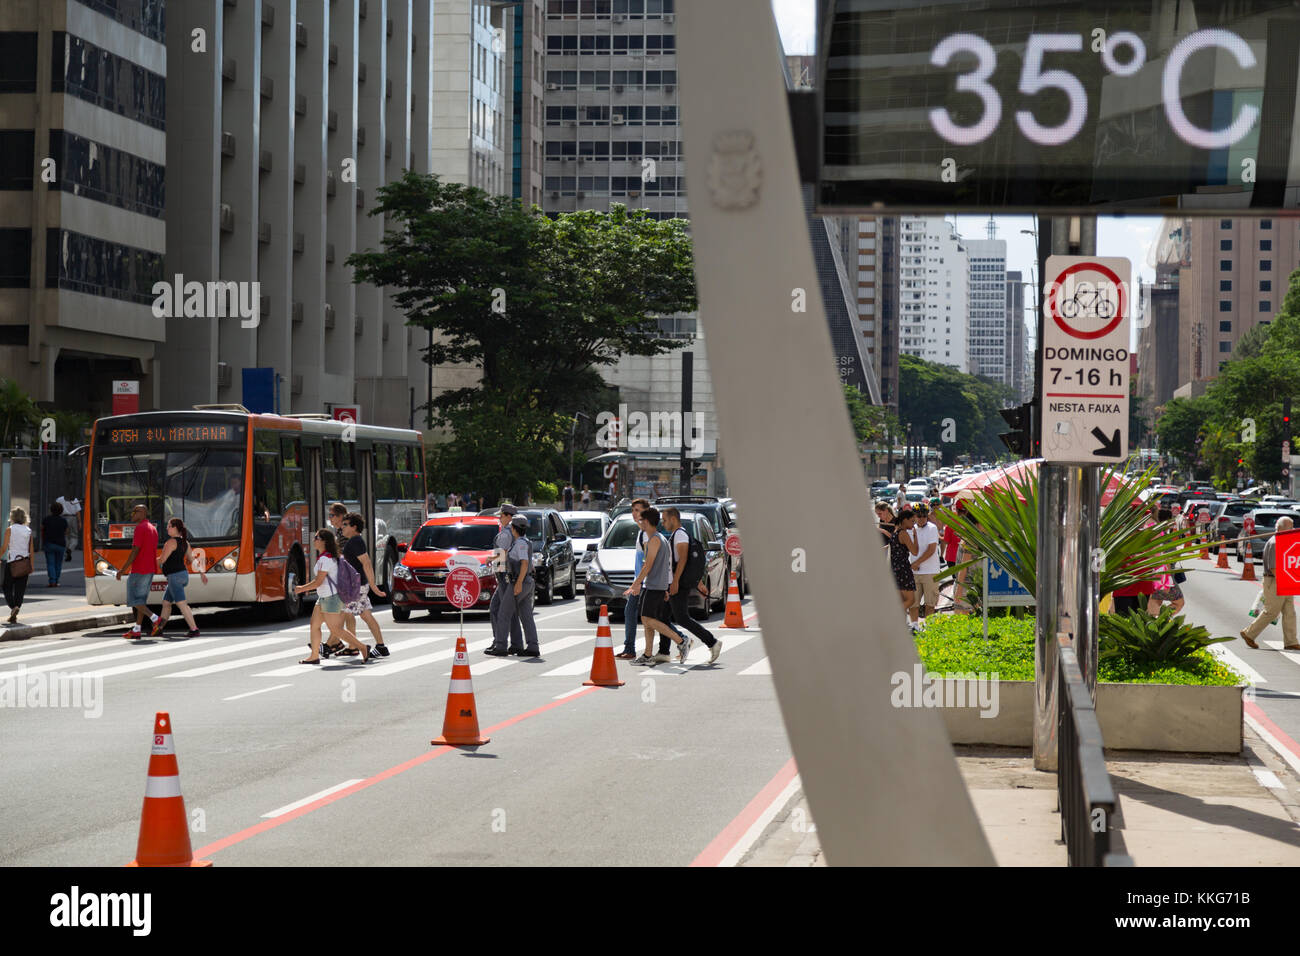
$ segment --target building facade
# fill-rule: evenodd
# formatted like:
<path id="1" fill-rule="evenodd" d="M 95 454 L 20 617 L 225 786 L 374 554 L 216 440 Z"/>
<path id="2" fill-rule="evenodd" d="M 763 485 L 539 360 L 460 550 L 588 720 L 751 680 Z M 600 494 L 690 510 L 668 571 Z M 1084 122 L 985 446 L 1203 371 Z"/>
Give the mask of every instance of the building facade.
<path id="1" fill-rule="evenodd" d="M 992 237 L 993 229 L 990 223 L 990 239 L 963 240 L 969 269 L 968 290 L 968 339 L 969 371 L 973 374 L 1011 384 L 1011 367 L 1007 360 L 1007 295 L 1006 242 Z"/>
<path id="2" fill-rule="evenodd" d="M 968 339 L 967 328 L 969 264 L 967 251 L 953 224 L 940 217 L 910 217 L 899 218 L 898 255 L 898 347 L 900 353 L 951 366 L 964 372 L 969 371 Z"/>
<path id="3" fill-rule="evenodd" d="M 1004 363 L 1008 371 L 1007 381 L 1020 401 L 1027 401 L 1031 398 L 1032 380 L 1031 361 L 1028 349 L 1028 332 L 1026 324 L 1024 295 L 1025 281 L 1021 271 L 1008 271 L 1006 275 L 1006 315 Z"/>
<path id="4" fill-rule="evenodd" d="M 164 277 L 167 244 L 166 197 L 175 187 L 167 182 L 169 97 L 164 6 L 151 0 L 122 0 L 114 4 L 57 0 L 5 0 L 0 6 L 0 376 L 13 380 L 34 399 L 64 409 L 107 413 L 114 379 L 139 381 L 142 407 L 155 405 L 159 390 L 158 359 L 167 326 L 153 311 L 154 285 Z"/>
<path id="5" fill-rule="evenodd" d="M 512 15 L 513 22 L 512 67 L 512 196 L 529 205 L 542 206 L 542 158 L 545 146 L 543 120 L 545 37 L 545 0 L 522 0 L 514 4 Z"/>

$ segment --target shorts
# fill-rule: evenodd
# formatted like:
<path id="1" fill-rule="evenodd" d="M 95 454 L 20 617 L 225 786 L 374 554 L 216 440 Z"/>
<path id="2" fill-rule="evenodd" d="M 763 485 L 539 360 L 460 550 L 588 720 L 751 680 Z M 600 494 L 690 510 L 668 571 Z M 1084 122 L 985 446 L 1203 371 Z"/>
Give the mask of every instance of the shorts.
<path id="1" fill-rule="evenodd" d="M 341 613 L 343 609 L 343 602 L 338 594 L 318 595 L 318 605 L 323 613 L 328 614 Z"/>
<path id="2" fill-rule="evenodd" d="M 920 590 L 923 601 L 928 610 L 933 611 L 939 604 L 940 587 L 936 581 L 934 573 L 924 574 L 914 571 L 914 577 L 918 590 Z"/>
<path id="3" fill-rule="evenodd" d="M 153 574 L 135 573 L 129 573 L 126 579 L 126 605 L 134 607 L 146 604 L 150 593 L 150 586 L 153 578 Z"/>
<path id="4" fill-rule="evenodd" d="M 344 603 L 344 609 L 347 613 L 357 616 L 372 610 L 372 605 L 368 596 L 368 589 L 363 588 L 357 601 Z"/>
<path id="5" fill-rule="evenodd" d="M 190 579 L 186 569 L 167 575 L 167 587 L 162 598 L 166 602 L 177 603 L 184 602 L 186 598 L 185 587 Z"/>
<path id="6" fill-rule="evenodd" d="M 1172 602 L 1185 599 L 1179 585 L 1175 583 L 1166 589 L 1157 589 L 1150 595 L 1151 599 L 1163 602 Z"/>
<path id="7" fill-rule="evenodd" d="M 640 616 L 642 620 L 649 618 L 665 624 L 669 619 L 669 612 L 666 590 L 658 590 L 646 589 L 641 592 L 640 599 Z"/>

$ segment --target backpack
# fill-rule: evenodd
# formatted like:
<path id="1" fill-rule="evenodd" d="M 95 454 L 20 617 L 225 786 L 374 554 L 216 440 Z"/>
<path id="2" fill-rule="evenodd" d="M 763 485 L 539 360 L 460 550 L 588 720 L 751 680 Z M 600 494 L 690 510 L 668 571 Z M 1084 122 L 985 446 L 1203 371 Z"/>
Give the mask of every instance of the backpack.
<path id="1" fill-rule="evenodd" d="M 337 561 L 338 568 L 337 581 L 338 594 L 344 603 L 349 604 L 357 602 L 361 595 L 361 583 L 360 576 L 348 560 L 340 555 Z"/>
<path id="2" fill-rule="evenodd" d="M 702 542 L 696 540 L 683 524 L 680 529 L 687 537 L 688 550 L 684 568 L 680 581 L 680 586 L 688 590 L 696 587 L 704 575 L 707 565 L 707 552 Z M 674 545 L 673 549 L 674 567 L 676 564 L 676 553 Z"/>

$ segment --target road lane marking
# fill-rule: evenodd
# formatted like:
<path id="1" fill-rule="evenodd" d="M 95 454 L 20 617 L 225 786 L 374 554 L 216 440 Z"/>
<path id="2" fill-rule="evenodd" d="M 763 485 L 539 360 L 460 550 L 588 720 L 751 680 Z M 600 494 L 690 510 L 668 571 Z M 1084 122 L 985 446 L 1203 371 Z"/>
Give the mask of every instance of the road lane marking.
<path id="1" fill-rule="evenodd" d="M 1207 649 L 1213 654 L 1220 657 L 1222 661 L 1242 675 L 1248 683 L 1255 684 L 1267 683 L 1266 679 L 1234 652 L 1228 649 L 1222 644 L 1208 645 Z"/>
<path id="2" fill-rule="evenodd" d="M 372 678 L 388 676 L 428 664 L 450 659 L 454 656 L 455 646 L 453 645 L 432 653 L 412 658 L 403 658 L 399 661 L 389 658 L 376 665 L 357 669 L 354 676 Z M 491 638 L 467 642 L 467 651 L 471 653 L 489 647 Z M 267 672 L 268 676 L 277 672 Z"/>
<path id="3" fill-rule="evenodd" d="M 169 652 L 177 652 L 181 646 L 192 647 L 202 644 L 210 644 L 216 642 L 217 638 L 197 638 L 181 643 L 166 642 L 162 644 L 146 646 L 130 646 L 120 651 L 84 658 L 41 664 L 15 671 L 0 671 L 0 679 L 17 676 L 24 673 L 30 674 L 62 668 L 76 670 L 86 665 L 94 664 L 131 657 L 137 658 L 146 655 L 152 655 Z"/>
<path id="4" fill-rule="evenodd" d="M 165 658 L 152 659 L 83 672 L 82 676 L 102 678 L 162 667 L 170 667 L 181 663 L 236 653 L 245 648 L 253 649 L 296 640 L 292 637 L 271 637 L 242 643 L 238 645 L 226 645 Z"/>
<path id="5" fill-rule="evenodd" d="M 1296 664 L 1300 665 L 1300 651 L 1293 650 L 1285 648 L 1283 642 L 1274 640 L 1268 640 L 1259 642 L 1278 652 L 1285 658 Z"/>
<path id="6" fill-rule="evenodd" d="M 1288 763 L 1295 772 L 1300 773 L 1300 745 L 1277 726 L 1255 702 L 1243 701 L 1243 710 L 1246 723 L 1281 757 Z"/>
<path id="7" fill-rule="evenodd" d="M 521 661 L 528 661 L 534 659 L 521 657 L 497 658 L 490 657 L 487 661 L 471 662 L 471 672 L 476 675 L 488 673 Z M 548 653 L 555 653 L 581 643 L 594 641 L 593 635 L 581 634 L 559 639 L 542 644 L 541 648 L 543 660 Z M 590 658 L 585 658 L 576 663 L 585 663 L 585 667 L 590 665 Z M 450 676 L 450 672 L 443 672 L 442 677 Z"/>
<path id="8" fill-rule="evenodd" d="M 194 853 L 195 858 L 206 857 L 291 821 L 346 797 L 459 749 L 448 746 L 438 746 L 421 755 L 309 803 L 202 847 Z M 485 729 L 481 733 L 489 735 L 577 699 L 598 689 L 594 687 L 583 687 L 580 692 L 568 695 L 562 700 L 555 700 Z"/>
<path id="9" fill-rule="evenodd" d="M 801 785 L 793 756 L 736 817 L 691 863 L 691 867 L 735 866 L 770 823 L 798 791 Z"/>
<path id="10" fill-rule="evenodd" d="M 435 643 L 442 639 L 437 637 L 416 637 L 395 641 L 386 641 L 392 651 L 415 648 Z M 302 665 L 295 664 L 290 666 L 256 673 L 250 676 L 255 678 L 274 677 L 288 677 L 299 676 L 305 672 Z M 274 655 L 265 655 L 242 662 L 246 664 L 261 663 L 293 655 L 282 652 Z M 361 659 L 359 655 L 355 657 L 339 658 L 321 658 L 324 663 L 360 663 Z M 243 666 L 238 663 L 232 663 L 230 667 Z M 300 653 L 308 653 L 304 647 Z M 376 656 L 375 660 L 386 660 Z M 187 674 L 175 676 L 195 676 Z"/>
<path id="11" fill-rule="evenodd" d="M 295 802 L 278 808 L 262 815 L 263 819 L 272 819 L 286 814 L 319 800 L 332 794 L 362 782 L 364 778 L 354 778 L 313 794 Z"/>
<path id="12" fill-rule="evenodd" d="M 60 656 L 65 656 L 76 653 L 87 653 L 114 646 L 121 648 L 117 638 L 111 644 L 106 640 L 78 644 L 71 646 L 67 644 L 61 644 L 51 649 L 40 651 L 32 651 L 31 646 L 16 648 L 30 653 L 5 658 L 2 663 L 6 666 L 21 661 Z"/>
<path id="13" fill-rule="evenodd" d="M 562 700 L 580 693 L 581 693 L 588 688 L 582 686 L 578 687 L 555 696 L 552 700 Z"/>
<path id="14" fill-rule="evenodd" d="M 293 684 L 287 683 L 273 686 L 236 695 L 230 697 L 222 698 L 223 701 L 233 701 L 260 694 L 280 689 L 287 688 L 294 686 Z"/>
<path id="15" fill-rule="evenodd" d="M 744 670 L 740 671 L 738 676 L 769 676 L 772 674 L 770 658 L 764 657 L 754 664 Z"/>

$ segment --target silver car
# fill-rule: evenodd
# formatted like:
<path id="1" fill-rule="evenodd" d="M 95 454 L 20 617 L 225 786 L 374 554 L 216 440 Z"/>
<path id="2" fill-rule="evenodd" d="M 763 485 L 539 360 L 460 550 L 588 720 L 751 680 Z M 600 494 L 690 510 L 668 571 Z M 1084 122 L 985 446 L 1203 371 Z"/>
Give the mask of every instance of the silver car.
<path id="1" fill-rule="evenodd" d="M 599 511 L 563 511 L 559 513 L 568 527 L 578 565 L 575 571 L 576 583 L 585 587 L 587 571 L 595 553 L 586 549 L 589 544 L 599 543 L 611 523 L 608 513 Z"/>

